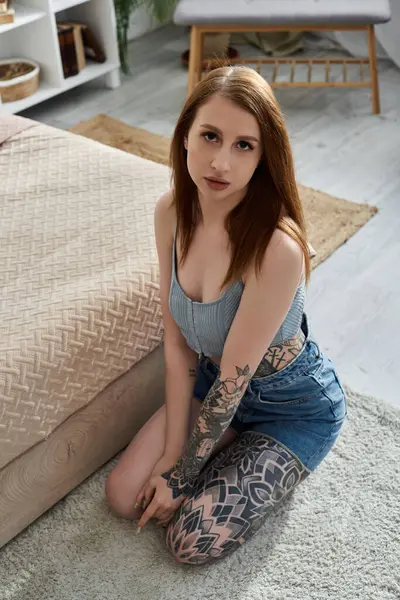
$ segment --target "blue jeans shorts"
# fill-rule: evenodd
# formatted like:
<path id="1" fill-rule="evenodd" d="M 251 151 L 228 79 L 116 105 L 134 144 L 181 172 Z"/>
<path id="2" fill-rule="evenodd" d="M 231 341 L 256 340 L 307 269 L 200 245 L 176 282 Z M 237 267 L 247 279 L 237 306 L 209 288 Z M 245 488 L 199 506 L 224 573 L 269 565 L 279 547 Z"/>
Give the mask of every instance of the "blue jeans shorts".
<path id="1" fill-rule="evenodd" d="M 246 431 L 259 432 L 279 442 L 289 451 L 310 471 L 315 470 L 335 444 L 347 415 L 347 406 L 345 394 L 332 361 L 323 354 L 310 332 L 307 316 L 304 312 L 301 326 L 306 338 L 303 348 L 297 356 L 290 364 L 274 374 L 252 378 L 232 420 L 230 426 L 239 435 Z M 194 394 L 199 401 L 203 401 L 220 372 L 218 365 L 201 353 L 198 368 Z"/>

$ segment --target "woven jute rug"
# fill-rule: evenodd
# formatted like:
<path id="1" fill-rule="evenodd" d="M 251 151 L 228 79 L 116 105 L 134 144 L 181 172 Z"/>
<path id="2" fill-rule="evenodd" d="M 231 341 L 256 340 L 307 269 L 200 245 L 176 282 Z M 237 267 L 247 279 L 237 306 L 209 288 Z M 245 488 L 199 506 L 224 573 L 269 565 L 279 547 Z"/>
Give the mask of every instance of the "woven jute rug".
<path id="1" fill-rule="evenodd" d="M 360 204 L 332 196 L 326 193 L 299 184 L 299 191 L 303 203 L 307 226 L 308 240 L 317 252 L 316 256 L 311 260 L 313 269 L 329 256 L 371 218 L 378 211 L 376 207 L 364 204 Z M 136 128 L 103 114 L 99 114 L 89 120 L 80 122 L 69 130 L 73 132 L 105 144 L 162 164 L 168 164 L 170 141 L 168 137 L 155 134 L 142 129 Z"/>

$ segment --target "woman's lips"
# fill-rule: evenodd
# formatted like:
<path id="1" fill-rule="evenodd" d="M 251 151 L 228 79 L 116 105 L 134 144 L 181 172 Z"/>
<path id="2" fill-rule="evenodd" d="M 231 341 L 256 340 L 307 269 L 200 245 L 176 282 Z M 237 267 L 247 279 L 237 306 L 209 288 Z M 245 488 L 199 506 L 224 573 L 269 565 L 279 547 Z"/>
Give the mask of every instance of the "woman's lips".
<path id="1" fill-rule="evenodd" d="M 230 184 L 229 182 L 220 181 L 212 179 L 206 178 L 205 179 L 206 182 L 210 188 L 216 191 L 219 191 L 227 188 Z"/>

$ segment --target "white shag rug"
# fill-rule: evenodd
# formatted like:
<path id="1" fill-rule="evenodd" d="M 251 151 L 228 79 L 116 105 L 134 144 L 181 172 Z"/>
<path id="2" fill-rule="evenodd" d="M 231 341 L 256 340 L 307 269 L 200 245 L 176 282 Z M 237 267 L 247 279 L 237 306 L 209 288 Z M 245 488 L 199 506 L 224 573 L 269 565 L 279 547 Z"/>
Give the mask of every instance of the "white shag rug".
<path id="1" fill-rule="evenodd" d="M 310 477 L 270 513 L 268 520 L 255 536 L 229 558 L 207 566 L 180 565 L 169 555 L 164 542 L 164 530 L 151 522 L 137 537 L 135 523 L 114 516 L 107 507 L 104 497 L 104 481 L 119 457 L 109 462 L 7 545 L 0 552 L 0 600 L 311 600 L 400 600 L 400 410 L 377 399 L 357 394 L 346 387 L 348 395 L 348 418 L 335 447 Z"/>

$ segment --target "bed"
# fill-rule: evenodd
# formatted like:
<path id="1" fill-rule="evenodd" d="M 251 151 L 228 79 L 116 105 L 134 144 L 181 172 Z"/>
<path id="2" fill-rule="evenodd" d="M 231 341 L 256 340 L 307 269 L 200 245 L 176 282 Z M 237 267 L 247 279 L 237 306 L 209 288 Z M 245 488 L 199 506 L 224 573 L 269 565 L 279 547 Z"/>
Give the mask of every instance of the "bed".
<path id="1" fill-rule="evenodd" d="M 86 138 L 17 116 L 0 117 L 0 402 L 0 548 L 127 445 L 139 428 L 164 401 L 163 331 L 160 307 L 158 265 L 153 226 L 153 213 L 156 200 L 169 187 L 170 175 L 167 167 L 95 142 Z"/>

